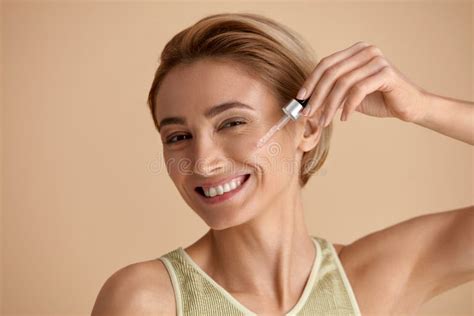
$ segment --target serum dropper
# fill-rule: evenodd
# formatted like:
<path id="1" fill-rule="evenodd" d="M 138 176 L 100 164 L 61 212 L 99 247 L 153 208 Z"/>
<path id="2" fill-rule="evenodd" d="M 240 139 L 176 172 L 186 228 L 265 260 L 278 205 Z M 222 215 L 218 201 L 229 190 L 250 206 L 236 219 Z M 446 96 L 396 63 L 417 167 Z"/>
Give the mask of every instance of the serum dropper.
<path id="1" fill-rule="evenodd" d="M 276 132 L 282 128 L 291 120 L 295 121 L 299 118 L 302 111 L 306 106 L 308 102 L 309 98 L 305 100 L 293 99 L 284 107 L 281 108 L 284 113 L 283 117 L 273 126 L 270 129 L 257 143 L 257 148 L 262 147 Z"/>

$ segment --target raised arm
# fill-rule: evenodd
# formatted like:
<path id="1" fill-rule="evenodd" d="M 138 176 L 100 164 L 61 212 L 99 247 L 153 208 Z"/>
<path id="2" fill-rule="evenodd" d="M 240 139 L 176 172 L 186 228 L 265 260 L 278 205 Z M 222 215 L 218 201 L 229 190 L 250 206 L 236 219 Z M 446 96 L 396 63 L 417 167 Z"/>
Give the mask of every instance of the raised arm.
<path id="1" fill-rule="evenodd" d="M 445 135 L 462 141 L 472 145 L 474 145 L 474 102 L 464 101 L 441 96 L 431 93 L 426 92 L 425 95 L 427 99 L 425 109 L 420 116 L 412 122 L 416 124 L 428 128 Z"/>
<path id="2" fill-rule="evenodd" d="M 474 206 L 470 206 L 464 208 L 426 215 L 418 218 L 417 224 L 412 227 L 418 231 L 418 237 L 410 242 L 418 243 L 419 251 L 418 259 L 415 263 L 411 277 L 408 285 L 411 287 L 412 292 L 419 291 L 425 295 L 424 302 L 439 294 L 468 281 L 474 280 Z"/>
<path id="3" fill-rule="evenodd" d="M 365 236 L 344 247 L 340 254 L 350 271 L 357 271 L 351 276 L 356 285 L 369 290 L 368 296 L 359 295 L 358 299 L 371 307 L 375 296 L 383 306 L 377 306 L 379 314 L 402 315 L 414 314 L 421 306 L 432 298 L 448 290 L 474 279 L 474 205 L 462 208 L 422 215 L 409 219 Z"/>

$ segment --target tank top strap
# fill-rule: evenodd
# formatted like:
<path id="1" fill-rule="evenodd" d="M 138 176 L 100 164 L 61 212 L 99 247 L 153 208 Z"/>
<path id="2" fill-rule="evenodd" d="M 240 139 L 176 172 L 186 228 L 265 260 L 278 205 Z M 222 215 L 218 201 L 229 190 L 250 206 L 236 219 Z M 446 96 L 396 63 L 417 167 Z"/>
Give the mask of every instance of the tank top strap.
<path id="1" fill-rule="evenodd" d="M 332 243 L 321 237 L 315 236 L 311 236 L 319 243 L 321 250 L 321 264 L 318 273 L 317 278 L 312 291 L 304 307 L 297 315 L 320 315 L 324 314 L 339 315 L 353 315 L 360 316 L 361 313 L 351 286 L 337 253 Z"/>
<path id="2" fill-rule="evenodd" d="M 170 276 L 174 290 L 177 313 L 178 316 L 187 315 L 227 315 L 231 316 L 238 315 L 253 315 L 242 309 L 242 306 L 226 293 L 220 290 L 217 285 L 213 280 L 206 277 L 198 266 L 189 261 L 185 256 L 186 252 L 180 247 L 164 255 L 159 258 L 164 264 Z"/>

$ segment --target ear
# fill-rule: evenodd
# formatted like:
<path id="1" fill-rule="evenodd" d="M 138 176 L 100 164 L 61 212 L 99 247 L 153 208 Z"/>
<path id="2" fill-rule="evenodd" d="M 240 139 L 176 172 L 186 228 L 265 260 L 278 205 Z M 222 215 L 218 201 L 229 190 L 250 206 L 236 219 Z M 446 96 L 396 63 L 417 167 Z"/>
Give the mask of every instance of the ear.
<path id="1" fill-rule="evenodd" d="M 300 140 L 298 146 L 298 148 L 304 152 L 307 152 L 313 149 L 319 142 L 323 128 L 319 126 L 318 122 L 322 113 L 319 108 L 311 117 L 302 116 L 300 122 L 303 126 L 302 127 L 302 133 L 300 133 Z"/>

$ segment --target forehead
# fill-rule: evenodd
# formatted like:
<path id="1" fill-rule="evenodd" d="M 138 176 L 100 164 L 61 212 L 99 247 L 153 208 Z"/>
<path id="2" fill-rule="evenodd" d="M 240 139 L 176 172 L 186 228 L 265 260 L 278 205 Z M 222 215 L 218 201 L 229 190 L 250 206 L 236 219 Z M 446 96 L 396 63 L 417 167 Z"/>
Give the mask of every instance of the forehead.
<path id="1" fill-rule="evenodd" d="M 268 96 L 269 92 L 263 83 L 246 71 L 244 67 L 234 62 L 216 60 L 204 59 L 188 64 L 181 64 L 175 67 L 167 74 L 163 80 L 160 88 L 156 97 L 156 112 L 158 117 L 162 113 L 172 111 L 177 108 L 186 108 L 191 107 L 196 108 L 207 107 L 230 100 L 238 100 L 244 103 L 251 103 L 257 100 Z"/>

